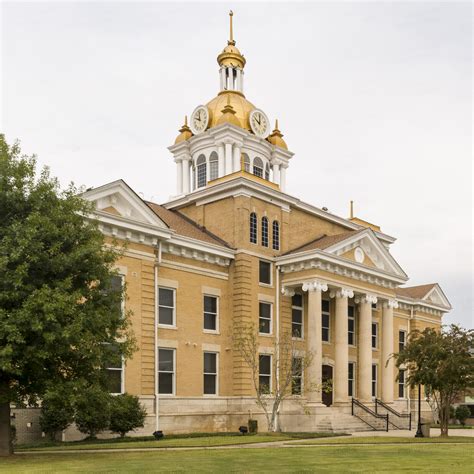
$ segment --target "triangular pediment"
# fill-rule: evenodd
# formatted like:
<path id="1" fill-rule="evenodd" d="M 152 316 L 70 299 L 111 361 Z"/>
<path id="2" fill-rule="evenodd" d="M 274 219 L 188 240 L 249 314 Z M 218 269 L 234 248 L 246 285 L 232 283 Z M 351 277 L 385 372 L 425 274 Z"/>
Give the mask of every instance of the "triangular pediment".
<path id="1" fill-rule="evenodd" d="M 407 278 L 406 274 L 387 249 L 379 240 L 371 229 L 366 229 L 350 236 L 324 249 L 325 252 L 350 260 L 358 264 L 376 268 L 403 278 Z"/>
<path id="2" fill-rule="evenodd" d="M 111 183 L 95 188 L 87 190 L 82 196 L 85 199 L 94 203 L 97 211 L 137 222 L 144 224 L 152 225 L 159 228 L 168 229 L 166 223 L 158 217 L 140 197 L 122 180 L 118 180 Z"/>
<path id="3" fill-rule="evenodd" d="M 427 292 L 427 294 L 421 299 L 424 301 L 435 305 L 447 307 L 451 307 L 450 303 L 438 284 L 435 284 L 432 289 Z"/>

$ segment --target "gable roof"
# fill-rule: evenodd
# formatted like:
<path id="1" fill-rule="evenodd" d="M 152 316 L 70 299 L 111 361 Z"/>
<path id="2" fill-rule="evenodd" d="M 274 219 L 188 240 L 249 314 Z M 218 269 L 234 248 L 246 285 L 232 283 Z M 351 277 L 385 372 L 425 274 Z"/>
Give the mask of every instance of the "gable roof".
<path id="1" fill-rule="evenodd" d="M 152 211 L 172 229 L 179 235 L 212 244 L 231 248 L 229 244 L 222 239 L 218 237 L 186 216 L 177 211 L 169 210 L 158 204 L 146 201 L 144 201 Z"/>
<path id="2" fill-rule="evenodd" d="M 429 291 L 437 285 L 437 283 L 431 283 L 433 284 L 428 284 L 409 287 L 398 287 L 396 290 L 396 296 L 403 296 L 415 299 L 421 299 L 426 296 Z"/>
<path id="3" fill-rule="evenodd" d="M 289 255 L 294 253 L 298 253 L 318 249 L 323 250 L 356 234 L 363 231 L 350 231 L 344 233 L 328 236 L 326 233 L 302 245 L 287 252 L 282 255 Z"/>
<path id="4" fill-rule="evenodd" d="M 452 307 L 449 301 L 438 283 L 433 283 L 429 284 L 421 285 L 410 287 L 400 287 L 396 289 L 396 294 L 398 297 L 419 300 L 427 304 L 432 304 L 451 309 Z"/>

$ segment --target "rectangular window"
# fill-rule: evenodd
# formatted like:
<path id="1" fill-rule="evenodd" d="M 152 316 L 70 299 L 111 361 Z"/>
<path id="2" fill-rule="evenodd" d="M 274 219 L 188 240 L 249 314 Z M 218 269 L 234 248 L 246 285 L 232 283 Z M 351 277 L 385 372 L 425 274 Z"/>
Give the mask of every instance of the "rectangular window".
<path id="1" fill-rule="evenodd" d="M 175 290 L 173 289 L 159 287 L 158 291 L 159 293 L 158 300 L 159 298 L 159 324 L 169 326 L 175 326 Z"/>
<path id="2" fill-rule="evenodd" d="M 204 163 L 197 166 L 197 188 L 203 187 L 206 186 L 206 182 L 207 178 L 206 173 L 206 164 Z"/>
<path id="3" fill-rule="evenodd" d="M 108 393 L 116 394 L 123 393 L 123 360 L 117 345 L 108 343 L 104 343 L 105 351 L 105 367 L 107 379 L 106 381 Z"/>
<path id="4" fill-rule="evenodd" d="M 271 391 L 271 381 L 272 355 L 267 355 L 259 354 L 259 389 L 261 393 L 269 394 Z"/>
<path id="5" fill-rule="evenodd" d="M 377 397 L 377 366 L 376 364 L 372 364 L 372 397 L 375 398 Z"/>
<path id="6" fill-rule="evenodd" d="M 218 367 L 218 360 L 217 353 L 209 352 L 204 352 L 204 369 L 203 373 L 204 379 L 203 383 L 204 391 L 204 395 L 217 395 L 218 391 L 217 383 Z"/>
<path id="7" fill-rule="evenodd" d="M 212 296 L 204 295 L 204 329 L 211 331 L 218 331 L 218 297 Z"/>
<path id="8" fill-rule="evenodd" d="M 158 352 L 158 393 L 163 394 L 171 394 L 171 395 L 175 393 L 175 349 L 165 349 L 160 348 Z"/>
<path id="9" fill-rule="evenodd" d="M 330 304 L 329 300 L 322 300 L 322 341 L 327 342 L 331 341 L 330 340 Z"/>
<path id="10" fill-rule="evenodd" d="M 302 389 L 303 367 L 303 359 L 299 357 L 292 357 L 292 382 L 291 393 L 294 395 L 302 395 Z"/>
<path id="11" fill-rule="evenodd" d="M 272 330 L 272 320 L 271 322 L 272 305 L 271 303 L 259 302 L 259 334 L 271 334 Z"/>
<path id="12" fill-rule="evenodd" d="M 208 179 L 213 180 L 218 178 L 218 159 L 212 160 L 212 157 L 211 160 L 209 164 L 209 171 L 210 175 Z"/>
<path id="13" fill-rule="evenodd" d="M 303 298 L 302 294 L 296 293 L 292 298 L 292 337 L 299 338 L 303 338 Z"/>
<path id="14" fill-rule="evenodd" d="M 400 352 L 405 348 L 406 340 L 406 331 L 402 330 L 400 330 L 399 333 L 399 352 Z"/>
<path id="15" fill-rule="evenodd" d="M 354 346 L 356 342 L 355 337 L 355 307 L 353 306 L 348 306 L 348 344 Z"/>
<path id="16" fill-rule="evenodd" d="M 398 385 L 398 394 L 399 398 L 405 398 L 405 370 L 399 370 Z"/>
<path id="17" fill-rule="evenodd" d="M 373 322 L 372 325 L 372 326 L 371 345 L 373 349 L 376 349 L 378 346 L 378 324 Z"/>
<path id="18" fill-rule="evenodd" d="M 264 284 L 271 285 L 271 263 L 269 262 L 264 261 L 260 260 L 259 263 L 259 282 Z"/>
<path id="19" fill-rule="evenodd" d="M 348 365 L 348 395 L 351 397 L 355 397 L 355 363 L 353 362 L 349 362 Z"/>

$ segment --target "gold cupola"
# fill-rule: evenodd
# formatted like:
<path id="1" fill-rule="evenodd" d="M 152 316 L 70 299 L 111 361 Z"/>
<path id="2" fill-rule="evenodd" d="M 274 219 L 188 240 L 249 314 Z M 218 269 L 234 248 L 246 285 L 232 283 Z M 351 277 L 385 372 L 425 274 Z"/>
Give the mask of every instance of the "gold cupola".
<path id="1" fill-rule="evenodd" d="M 227 45 L 219 55 L 218 54 L 217 61 L 220 67 L 227 67 L 238 68 L 243 69 L 246 63 L 244 56 L 240 53 L 239 49 L 235 45 L 236 43 L 233 37 L 233 13 L 231 10 L 229 14 L 230 22 L 230 32 L 229 39 Z"/>
<path id="2" fill-rule="evenodd" d="M 183 125 L 181 129 L 179 129 L 180 134 L 179 134 L 175 140 L 175 144 L 177 144 L 183 142 L 187 140 L 193 136 L 193 134 L 191 130 L 188 125 L 187 118 L 187 116 L 185 116 L 185 120 Z"/>
<path id="3" fill-rule="evenodd" d="M 276 120 L 275 123 L 275 128 L 272 133 L 268 136 L 267 140 L 272 144 L 276 146 L 278 146 L 288 151 L 288 147 L 286 143 L 283 139 L 283 135 L 279 129 L 278 128 L 278 120 Z"/>

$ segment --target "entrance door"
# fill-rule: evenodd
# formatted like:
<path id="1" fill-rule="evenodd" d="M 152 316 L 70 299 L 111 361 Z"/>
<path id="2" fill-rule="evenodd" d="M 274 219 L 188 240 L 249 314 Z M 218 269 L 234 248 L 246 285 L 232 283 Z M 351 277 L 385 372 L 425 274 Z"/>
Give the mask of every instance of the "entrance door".
<path id="1" fill-rule="evenodd" d="M 333 386 L 333 367 L 328 365 L 322 365 L 322 380 L 323 384 L 328 381 L 330 382 L 331 390 Z M 328 393 L 324 391 L 322 393 L 322 403 L 329 407 L 333 402 L 333 397 L 332 390 Z"/>

